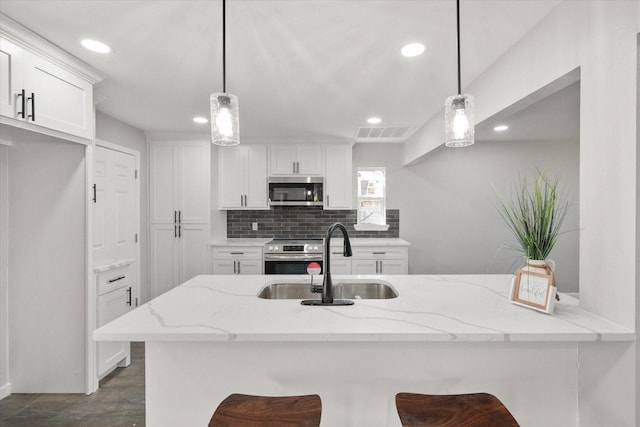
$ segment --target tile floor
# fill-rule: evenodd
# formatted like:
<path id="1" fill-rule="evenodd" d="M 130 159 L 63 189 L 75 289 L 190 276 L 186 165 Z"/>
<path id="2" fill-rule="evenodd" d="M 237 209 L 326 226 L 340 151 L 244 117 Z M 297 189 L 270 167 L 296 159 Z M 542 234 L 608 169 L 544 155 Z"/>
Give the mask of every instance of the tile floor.
<path id="1" fill-rule="evenodd" d="M 82 427 L 86 426 L 105 427 L 145 426 L 144 361 L 144 343 L 132 343 L 132 362 L 128 368 L 118 368 L 101 382 L 101 386 L 97 392 L 89 396 L 82 394 L 13 394 L 0 401 L 0 426 L 5 427 Z"/>

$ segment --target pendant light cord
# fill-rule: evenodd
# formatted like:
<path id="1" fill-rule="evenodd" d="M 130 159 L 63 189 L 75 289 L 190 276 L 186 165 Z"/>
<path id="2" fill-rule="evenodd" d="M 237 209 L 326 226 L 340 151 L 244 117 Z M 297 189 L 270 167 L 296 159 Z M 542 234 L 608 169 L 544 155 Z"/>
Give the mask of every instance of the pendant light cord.
<path id="1" fill-rule="evenodd" d="M 456 0 L 457 8 L 457 51 L 458 73 L 458 95 L 461 95 L 461 67 L 460 44 L 460 0 Z"/>
<path id="2" fill-rule="evenodd" d="M 223 72 L 222 76 L 223 84 L 223 93 L 226 93 L 226 21 L 226 1 L 224 0 L 222 2 L 222 11 L 223 17 L 222 22 L 223 36 L 222 34 L 223 46 Z"/>

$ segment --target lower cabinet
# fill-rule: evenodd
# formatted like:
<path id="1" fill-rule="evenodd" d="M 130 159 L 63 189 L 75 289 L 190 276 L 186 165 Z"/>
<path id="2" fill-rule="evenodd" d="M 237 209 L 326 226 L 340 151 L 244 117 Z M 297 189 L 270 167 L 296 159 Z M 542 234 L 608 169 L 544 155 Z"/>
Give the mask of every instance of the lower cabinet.
<path id="1" fill-rule="evenodd" d="M 213 253 L 212 260 L 212 274 L 235 274 L 256 275 L 263 274 L 263 270 L 262 247 L 242 247 L 212 246 Z"/>
<path id="2" fill-rule="evenodd" d="M 330 256 L 330 267 L 332 275 L 347 275 L 352 274 L 352 262 L 351 258 L 343 256 L 342 250 L 335 250 L 337 249 L 332 249 Z"/>
<path id="3" fill-rule="evenodd" d="M 408 251 L 406 247 L 359 247 L 353 249 L 353 256 L 351 264 L 351 274 L 378 274 L 391 275 L 408 274 Z"/>
<path id="4" fill-rule="evenodd" d="M 96 279 L 98 289 L 96 327 L 102 326 L 126 313 L 132 309 L 132 289 L 131 276 L 128 267 L 112 269 L 107 272 L 98 274 Z M 118 366 L 128 366 L 130 362 L 130 344 L 126 342 L 98 342 L 97 347 L 97 377 L 102 378 Z"/>

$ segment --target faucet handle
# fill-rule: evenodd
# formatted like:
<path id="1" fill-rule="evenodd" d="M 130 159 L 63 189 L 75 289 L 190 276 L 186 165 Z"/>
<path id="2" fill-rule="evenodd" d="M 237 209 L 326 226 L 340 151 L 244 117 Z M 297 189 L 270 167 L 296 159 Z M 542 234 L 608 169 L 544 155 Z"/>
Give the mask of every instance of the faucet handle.
<path id="1" fill-rule="evenodd" d="M 310 287 L 310 291 L 313 293 L 322 293 L 323 291 L 323 286 L 321 285 L 317 285 L 311 284 Z"/>

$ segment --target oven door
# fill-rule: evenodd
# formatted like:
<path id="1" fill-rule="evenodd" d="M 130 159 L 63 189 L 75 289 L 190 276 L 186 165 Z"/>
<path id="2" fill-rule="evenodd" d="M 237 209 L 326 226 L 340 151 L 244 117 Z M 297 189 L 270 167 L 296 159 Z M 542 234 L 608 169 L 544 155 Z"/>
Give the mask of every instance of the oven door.
<path id="1" fill-rule="evenodd" d="M 311 262 L 315 262 L 323 266 L 323 262 L 321 258 L 310 258 L 298 259 L 265 259 L 264 274 L 294 274 L 307 275 L 307 267 Z"/>

